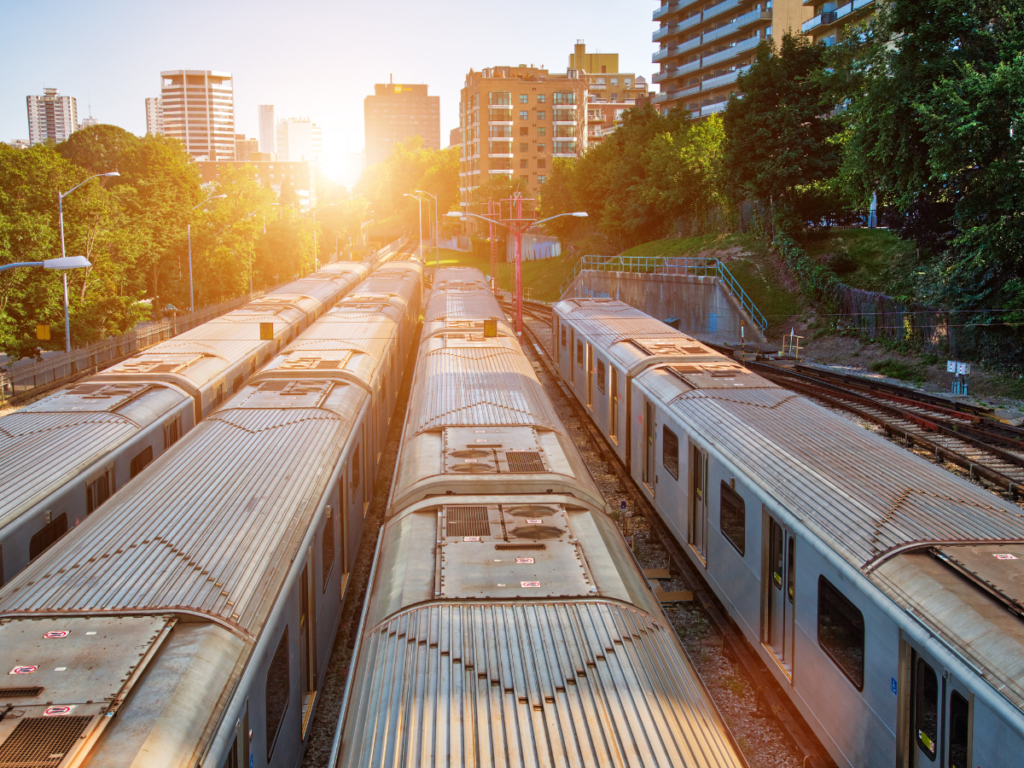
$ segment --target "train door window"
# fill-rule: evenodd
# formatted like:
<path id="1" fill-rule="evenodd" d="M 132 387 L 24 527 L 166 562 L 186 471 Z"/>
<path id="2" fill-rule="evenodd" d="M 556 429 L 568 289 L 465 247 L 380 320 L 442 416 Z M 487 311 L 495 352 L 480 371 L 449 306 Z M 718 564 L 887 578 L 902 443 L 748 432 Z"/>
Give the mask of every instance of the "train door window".
<path id="1" fill-rule="evenodd" d="M 581 340 L 577 340 L 576 345 L 576 365 L 583 370 L 584 366 L 584 344 Z"/>
<path id="2" fill-rule="evenodd" d="M 0 587 L 3 587 L 5 583 L 4 569 L 3 554 L 3 547 L 1 542 L 0 544 Z"/>
<path id="3" fill-rule="evenodd" d="M 311 578 L 312 548 L 310 548 L 310 557 L 300 577 L 300 628 L 299 669 L 302 700 L 301 734 L 304 739 L 308 731 L 313 702 L 316 695 L 315 687 L 317 678 L 316 669 L 315 634 L 315 604 L 311 587 Z"/>
<path id="4" fill-rule="evenodd" d="M 667 426 L 663 426 L 662 437 L 662 462 L 665 469 L 677 481 L 679 477 L 679 443 L 678 436 L 671 430 Z"/>
<path id="5" fill-rule="evenodd" d="M 817 632 L 819 644 L 855 686 L 859 690 L 863 690 L 864 676 L 864 654 L 865 628 L 863 614 L 822 575 L 818 581 L 818 625 Z"/>
<path id="6" fill-rule="evenodd" d="M 597 360 L 597 372 L 596 381 L 598 390 L 604 395 L 606 392 L 606 366 L 604 362 L 600 360 Z"/>
<path id="7" fill-rule="evenodd" d="M 61 515 L 48 522 L 43 528 L 31 537 L 29 551 L 30 561 L 35 559 L 66 533 L 68 529 L 67 515 L 62 513 Z"/>
<path id="8" fill-rule="evenodd" d="M 340 597 L 343 598 L 350 570 L 349 544 L 348 529 L 348 517 L 346 513 L 347 503 L 344 487 L 344 476 L 339 480 L 338 493 L 339 505 L 338 514 L 340 525 L 340 536 L 341 552 L 340 559 L 342 576 L 341 581 Z"/>
<path id="9" fill-rule="evenodd" d="M 562 324 L 560 327 L 560 332 L 561 348 L 566 350 L 567 346 L 567 336 L 568 336 L 566 327 Z"/>
<path id="10" fill-rule="evenodd" d="M 249 359 L 249 370 L 250 376 L 255 374 L 257 365 L 257 358 L 254 356 Z"/>
<path id="11" fill-rule="evenodd" d="M 654 474 L 654 459 L 656 435 L 655 430 L 655 412 L 652 404 L 644 398 L 643 403 L 644 410 L 643 414 L 644 424 L 643 436 L 644 442 L 644 454 L 642 478 L 653 494 L 655 485 Z"/>
<path id="12" fill-rule="evenodd" d="M 289 702 L 290 686 L 290 677 L 288 627 L 285 628 L 268 670 L 265 688 L 265 718 L 267 746 L 267 762 L 270 762 L 274 749 Z"/>
<path id="13" fill-rule="evenodd" d="M 213 407 L 217 407 L 223 402 L 224 398 L 224 385 L 221 383 L 215 386 L 213 403 Z"/>
<path id="14" fill-rule="evenodd" d="M 782 668 L 791 676 L 794 651 L 794 589 L 792 582 L 795 560 L 795 539 L 780 521 L 766 513 L 765 524 L 767 542 L 763 583 L 763 641 Z"/>
<path id="15" fill-rule="evenodd" d="M 133 458 L 130 463 L 130 479 L 135 477 L 153 460 L 153 449 L 151 445 L 144 449 Z"/>
<path id="16" fill-rule="evenodd" d="M 688 523 L 688 542 L 701 559 L 706 562 L 707 552 L 707 486 L 708 464 L 706 453 L 696 446 L 691 445 L 691 479 L 690 512 Z"/>
<path id="17" fill-rule="evenodd" d="M 949 708 L 948 764 L 949 768 L 970 768 L 970 708 L 969 701 L 957 691 L 953 690 L 950 697 Z"/>
<path id="18" fill-rule="evenodd" d="M 594 358 L 592 345 L 586 344 L 586 398 L 588 407 L 592 407 L 593 403 Z"/>
<path id="19" fill-rule="evenodd" d="M 612 366 L 610 369 L 610 387 L 611 391 L 609 401 L 609 436 L 617 443 L 618 441 L 618 406 L 619 394 L 617 370 Z"/>
<path id="20" fill-rule="evenodd" d="M 238 392 L 242 388 L 244 380 L 244 374 L 240 373 L 233 381 L 232 386 L 232 392 Z"/>
<path id="21" fill-rule="evenodd" d="M 238 745 L 237 739 L 232 741 L 230 748 L 223 764 L 223 768 L 240 768 L 239 762 Z"/>
<path id="22" fill-rule="evenodd" d="M 330 579 L 334 564 L 336 551 L 335 538 L 335 518 L 334 509 L 331 505 L 326 508 L 325 521 L 322 534 L 322 554 L 321 558 L 322 568 L 322 590 L 326 591 Z"/>
<path id="23" fill-rule="evenodd" d="M 164 450 L 166 450 L 180 438 L 181 434 L 181 424 L 180 417 L 175 417 L 164 425 Z"/>
<path id="24" fill-rule="evenodd" d="M 113 491 L 113 470 L 109 469 L 93 481 L 86 486 L 86 514 L 90 514 L 109 498 Z"/>
<path id="25" fill-rule="evenodd" d="M 352 479 L 353 499 L 360 486 L 362 470 L 360 459 L 360 447 L 358 444 L 353 451 L 352 464 Z"/>
<path id="26" fill-rule="evenodd" d="M 919 763 L 922 755 L 931 761 L 935 761 L 938 741 L 938 707 L 939 693 L 938 678 L 933 668 L 922 658 L 916 655 L 913 671 L 913 728 Z"/>
<path id="27" fill-rule="evenodd" d="M 745 556 L 745 524 L 746 520 L 745 503 L 742 497 L 735 491 L 731 485 L 723 481 L 721 485 L 720 512 L 720 525 L 722 533 L 735 548 L 741 556 Z"/>

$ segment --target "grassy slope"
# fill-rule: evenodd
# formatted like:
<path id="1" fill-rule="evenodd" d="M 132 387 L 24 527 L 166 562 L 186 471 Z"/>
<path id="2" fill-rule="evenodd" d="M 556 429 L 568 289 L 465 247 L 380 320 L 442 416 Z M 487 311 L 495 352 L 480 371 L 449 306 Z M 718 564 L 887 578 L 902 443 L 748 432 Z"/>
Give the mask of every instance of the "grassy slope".
<path id="1" fill-rule="evenodd" d="M 535 261 L 526 261 L 522 264 L 524 293 L 528 299 L 553 302 L 560 298 L 559 289 L 565 279 L 573 270 L 578 260 L 564 256 L 551 259 Z M 469 253 L 440 249 L 440 266 L 467 266 L 476 268 L 487 274 L 491 273 L 490 256 L 479 257 Z M 513 290 L 513 273 L 512 264 L 505 262 L 497 262 L 495 270 L 495 275 L 498 289 Z M 424 255 L 428 268 L 435 264 L 435 251 L 425 248 Z"/>
<path id="2" fill-rule="evenodd" d="M 837 275 L 842 282 L 854 287 L 896 296 L 912 294 L 919 261 L 915 244 L 911 241 L 904 241 L 886 229 L 853 229 L 802 237 L 801 243 L 810 257 L 824 261 Z"/>

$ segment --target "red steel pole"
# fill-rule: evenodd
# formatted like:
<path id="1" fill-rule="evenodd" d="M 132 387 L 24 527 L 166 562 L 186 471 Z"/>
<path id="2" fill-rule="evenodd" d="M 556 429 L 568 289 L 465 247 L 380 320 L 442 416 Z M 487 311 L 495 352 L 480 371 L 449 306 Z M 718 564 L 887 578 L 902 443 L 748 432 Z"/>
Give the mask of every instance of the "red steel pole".
<path id="1" fill-rule="evenodd" d="M 523 339 L 523 316 L 522 312 L 523 302 L 522 274 L 521 265 L 521 246 L 522 230 L 518 226 L 513 229 L 515 244 L 515 251 L 514 255 L 515 261 L 516 301 L 517 336 L 521 344 Z"/>

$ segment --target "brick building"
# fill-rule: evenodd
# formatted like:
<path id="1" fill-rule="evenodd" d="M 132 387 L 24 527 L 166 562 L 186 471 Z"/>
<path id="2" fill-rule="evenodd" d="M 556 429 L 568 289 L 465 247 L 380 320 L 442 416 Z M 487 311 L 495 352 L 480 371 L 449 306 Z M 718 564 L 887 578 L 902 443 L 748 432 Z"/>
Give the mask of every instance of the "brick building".
<path id="1" fill-rule="evenodd" d="M 425 148 L 441 149 L 441 142 L 439 97 L 428 95 L 428 85 L 390 83 L 386 84 L 375 84 L 375 93 L 364 99 L 365 163 L 367 167 L 385 161 L 390 154 L 394 145 L 415 136 L 421 137 Z"/>

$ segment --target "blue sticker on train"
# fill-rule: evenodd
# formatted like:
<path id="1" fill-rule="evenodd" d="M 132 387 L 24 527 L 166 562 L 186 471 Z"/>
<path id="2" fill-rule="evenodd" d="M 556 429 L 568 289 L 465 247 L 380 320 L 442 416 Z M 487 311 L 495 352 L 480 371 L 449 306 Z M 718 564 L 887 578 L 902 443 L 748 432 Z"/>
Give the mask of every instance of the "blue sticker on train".
<path id="1" fill-rule="evenodd" d="M 893 694 L 896 695 L 897 693 L 897 682 L 895 678 L 891 678 L 891 689 Z"/>

